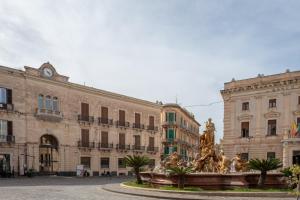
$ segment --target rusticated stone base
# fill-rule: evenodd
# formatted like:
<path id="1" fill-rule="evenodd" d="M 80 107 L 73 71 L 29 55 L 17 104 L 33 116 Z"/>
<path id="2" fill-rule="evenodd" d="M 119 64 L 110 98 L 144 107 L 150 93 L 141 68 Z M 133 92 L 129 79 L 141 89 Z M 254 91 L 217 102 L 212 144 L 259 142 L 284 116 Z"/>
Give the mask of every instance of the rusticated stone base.
<path id="1" fill-rule="evenodd" d="M 257 173 L 236 173 L 226 174 L 206 173 L 202 173 L 196 174 L 192 174 L 186 175 L 185 182 L 185 186 L 194 186 L 199 187 L 205 189 L 231 189 L 236 187 L 255 188 L 257 185 L 258 180 L 260 175 Z M 164 174 L 145 172 L 141 173 L 141 175 L 143 180 L 151 183 L 154 185 L 177 185 L 177 176 L 168 176 Z M 276 173 L 277 174 L 271 173 L 267 175 L 265 186 L 267 188 L 285 188 L 286 184 L 285 180 L 282 174 Z"/>

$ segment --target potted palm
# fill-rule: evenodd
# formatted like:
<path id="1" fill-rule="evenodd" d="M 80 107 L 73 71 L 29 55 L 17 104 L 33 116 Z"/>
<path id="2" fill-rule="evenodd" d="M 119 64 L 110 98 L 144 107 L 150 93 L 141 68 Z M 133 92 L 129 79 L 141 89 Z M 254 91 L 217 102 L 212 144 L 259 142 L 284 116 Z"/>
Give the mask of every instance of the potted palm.
<path id="1" fill-rule="evenodd" d="M 264 187 L 265 181 L 267 176 L 267 172 L 271 170 L 274 170 L 280 168 L 282 165 L 280 160 L 275 158 L 273 158 L 271 159 L 251 159 L 249 162 L 249 168 L 251 169 L 260 171 L 260 176 L 258 182 L 258 187 Z"/>
<path id="2" fill-rule="evenodd" d="M 136 176 L 136 182 L 137 184 L 141 184 L 143 183 L 140 175 L 141 169 L 144 166 L 149 164 L 150 162 L 149 158 L 145 156 L 134 155 L 134 156 L 129 155 L 124 158 L 125 160 L 126 166 L 132 167 L 133 170 Z"/>

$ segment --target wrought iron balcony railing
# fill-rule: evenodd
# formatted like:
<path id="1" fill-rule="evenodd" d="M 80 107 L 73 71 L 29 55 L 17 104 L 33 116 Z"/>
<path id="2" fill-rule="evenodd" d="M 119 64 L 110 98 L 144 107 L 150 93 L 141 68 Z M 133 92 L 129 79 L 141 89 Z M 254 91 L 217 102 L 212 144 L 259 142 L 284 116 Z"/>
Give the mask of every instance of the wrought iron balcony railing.
<path id="1" fill-rule="evenodd" d="M 11 135 L 0 135 L 0 143 L 15 143 L 15 136 Z"/>

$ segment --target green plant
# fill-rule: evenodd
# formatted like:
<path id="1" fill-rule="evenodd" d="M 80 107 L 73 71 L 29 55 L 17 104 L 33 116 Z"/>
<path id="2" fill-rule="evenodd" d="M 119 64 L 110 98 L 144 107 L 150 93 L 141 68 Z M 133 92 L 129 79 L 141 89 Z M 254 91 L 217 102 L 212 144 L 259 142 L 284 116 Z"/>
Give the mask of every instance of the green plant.
<path id="1" fill-rule="evenodd" d="M 176 175 L 178 178 L 178 188 L 180 189 L 184 189 L 185 176 L 188 174 L 189 174 L 193 171 L 192 168 L 192 167 L 177 166 L 175 167 L 171 167 L 167 168 L 167 172 L 171 175 Z"/>
<path id="2" fill-rule="evenodd" d="M 251 159 L 249 162 L 249 168 L 255 170 L 259 170 L 260 172 L 260 176 L 258 181 L 258 185 L 259 187 L 263 187 L 264 186 L 267 175 L 267 171 L 274 170 L 280 168 L 282 165 L 280 160 L 275 158 L 271 159 Z"/>
<path id="3" fill-rule="evenodd" d="M 297 196 L 297 200 L 299 199 L 300 193 L 300 166 L 298 165 L 292 165 L 294 166 L 290 167 L 290 169 L 292 173 L 293 177 L 292 175 L 292 182 L 296 184 L 297 185 L 295 193 Z"/>
<path id="4" fill-rule="evenodd" d="M 31 168 L 31 169 L 28 170 L 26 174 L 28 178 L 29 177 L 33 177 L 35 174 L 35 170 Z"/>
<path id="5" fill-rule="evenodd" d="M 291 177 L 293 174 L 290 167 L 287 167 L 283 169 L 279 172 L 282 172 L 285 177 Z"/>
<path id="6" fill-rule="evenodd" d="M 136 180 L 137 184 L 141 184 L 143 183 L 141 178 L 140 174 L 142 167 L 149 164 L 150 162 L 149 158 L 145 156 L 138 156 L 134 155 L 134 156 L 129 155 L 124 158 L 125 160 L 126 165 L 133 168 L 133 170 L 136 176 L 137 182 Z"/>

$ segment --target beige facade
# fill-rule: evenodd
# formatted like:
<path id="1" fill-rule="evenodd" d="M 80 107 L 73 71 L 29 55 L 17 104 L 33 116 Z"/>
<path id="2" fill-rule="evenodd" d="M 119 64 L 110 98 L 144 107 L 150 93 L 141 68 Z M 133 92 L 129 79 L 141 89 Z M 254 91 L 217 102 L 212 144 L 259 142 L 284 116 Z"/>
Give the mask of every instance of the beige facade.
<path id="1" fill-rule="evenodd" d="M 224 136 L 221 142 L 225 155 L 231 158 L 237 153 L 241 153 L 245 159 L 275 157 L 282 160 L 284 166 L 289 166 L 296 162 L 299 162 L 300 148 L 300 140 L 299 136 L 292 136 L 290 133 L 291 125 L 293 121 L 300 123 L 300 71 L 292 72 L 288 72 L 269 76 L 257 75 L 259 77 L 242 80 L 232 80 L 231 82 L 225 83 L 224 88 L 221 92 L 224 102 Z"/>
<path id="2" fill-rule="evenodd" d="M 92 175 L 100 175 L 108 171 L 117 175 L 128 174 L 129 168 L 124 167 L 124 162 L 123 158 L 127 155 L 146 155 L 152 160 L 150 168 L 159 163 L 161 158 L 163 129 L 162 124 L 162 117 L 163 105 L 114 93 L 72 83 L 68 81 L 68 77 L 58 74 L 52 64 L 46 63 L 39 68 L 25 67 L 25 71 L 0 66 L 0 172 L 9 168 L 22 175 L 26 169 L 33 169 L 41 173 L 57 173 L 65 175 L 75 175 L 76 167 L 81 164 L 88 167 Z"/>
<path id="3" fill-rule="evenodd" d="M 164 155 L 168 155 L 173 152 L 177 152 L 182 157 L 188 160 L 190 160 L 195 157 L 195 154 L 198 153 L 199 141 L 199 129 L 200 125 L 194 118 L 193 114 L 184 109 L 177 104 L 163 104 L 162 114 L 161 119 L 162 117 L 163 134 L 162 139 Z"/>
<path id="4" fill-rule="evenodd" d="M 94 175 L 109 171 L 118 174 L 128 174 L 128 169 L 123 166 L 123 158 L 127 155 L 139 154 L 148 156 L 156 165 L 160 160 L 160 140 L 161 134 L 160 119 L 161 105 L 154 103 L 88 87 L 68 82 L 68 77 L 59 75 L 51 64 L 45 63 L 38 69 L 27 67 L 23 71 L 0 67 L 0 87 L 6 90 L 1 97 L 7 100 L 6 93 L 12 92 L 12 102 L 1 102 L 6 107 L 0 110 L 0 119 L 4 122 L 2 127 L 7 126 L 9 121 L 12 126 L 12 130 L 2 132 L 0 146 L 1 161 L 9 162 L 14 171 L 24 173 L 24 168 L 33 168 L 37 171 L 44 172 L 58 172 L 68 174 L 74 174 L 77 165 L 82 164 L 89 166 Z"/>

